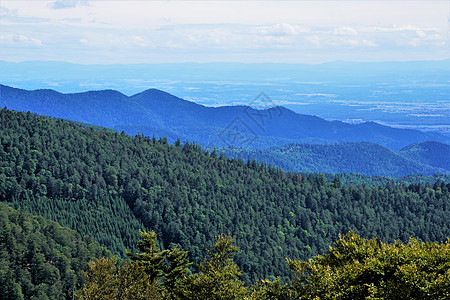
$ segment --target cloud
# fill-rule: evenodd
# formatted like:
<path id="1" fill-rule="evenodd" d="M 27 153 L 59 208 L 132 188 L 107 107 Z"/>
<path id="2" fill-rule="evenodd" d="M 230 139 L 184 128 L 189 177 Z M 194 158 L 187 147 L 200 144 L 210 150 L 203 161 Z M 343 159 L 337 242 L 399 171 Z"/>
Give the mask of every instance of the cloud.
<path id="1" fill-rule="evenodd" d="M 24 16 L 19 14 L 19 10 L 17 9 L 11 9 L 5 6 L 0 6 L 0 15 L 2 26 L 10 25 L 12 23 L 16 24 L 20 23 L 24 24 L 25 23 L 31 23 L 48 22 L 48 18 L 35 17 L 31 16 Z M 5 27 L 1 28 L 4 29 Z"/>
<path id="2" fill-rule="evenodd" d="M 282 24 L 277 24 L 270 26 L 259 27 L 257 32 L 261 35 L 283 36 L 293 35 L 297 35 L 303 33 L 307 33 L 310 31 L 308 28 L 301 26 L 288 24 L 286 23 L 280 23 Z"/>
<path id="3" fill-rule="evenodd" d="M 409 31 L 412 31 L 423 30 L 413 25 L 399 26 L 401 27 L 394 25 L 390 27 L 371 27 L 370 26 L 369 31 L 388 32 Z M 434 30 L 432 29 L 425 29 L 428 30 Z"/>
<path id="4" fill-rule="evenodd" d="M 334 35 L 347 36 L 356 36 L 358 33 L 354 28 L 346 26 L 342 27 L 339 27 L 334 29 L 333 32 Z"/>
<path id="5" fill-rule="evenodd" d="M 321 40 L 319 36 L 317 35 L 312 35 L 314 36 L 309 36 L 307 39 L 309 43 L 315 46 L 319 46 L 321 42 Z"/>
<path id="6" fill-rule="evenodd" d="M 59 9 L 72 8 L 76 7 L 80 5 L 88 5 L 88 1 L 86 0 L 56 0 L 50 4 L 49 7 L 53 9 Z"/>
<path id="7" fill-rule="evenodd" d="M 351 16 L 341 16 L 330 9 L 323 10 L 319 5 L 308 8 L 308 4 L 296 4 L 304 1 L 287 1 L 280 5 L 274 2 L 266 5 L 257 5 L 252 1 L 245 1 L 253 10 L 245 10 L 242 6 L 227 3 L 209 4 L 175 1 L 117 1 L 65 0 L 29 1 L 2 0 L 0 9 L 2 44 L 8 46 L 0 50 L 3 57 L 8 55 L 16 60 L 51 56 L 58 60 L 81 61 L 149 61 L 153 62 L 174 60 L 179 61 L 291 61 L 296 62 L 365 59 L 391 59 L 448 57 L 449 36 L 447 15 L 445 15 L 445 27 L 441 26 L 442 13 L 434 13 L 437 17 L 423 19 L 392 17 L 398 13 L 386 11 L 390 18 L 374 18 L 375 11 L 363 10 L 366 14 Z M 262 13 L 257 13 L 261 7 Z"/>
<path id="8" fill-rule="evenodd" d="M 0 16 L 17 16 L 17 9 L 13 10 L 11 10 L 4 6 L 0 6 Z"/>
<path id="9" fill-rule="evenodd" d="M 141 36 L 137 36 L 137 35 L 132 37 L 132 44 L 138 46 L 149 46 L 149 42 L 143 37 Z"/>
<path id="10" fill-rule="evenodd" d="M 379 45 L 371 41 L 364 39 L 362 41 L 362 45 L 366 46 L 367 47 L 378 47 Z"/>
<path id="11" fill-rule="evenodd" d="M 366 34 L 367 40 L 370 40 L 379 45 L 385 46 L 390 45 L 392 48 L 396 46 L 400 49 L 408 48 L 427 47 L 443 47 L 449 43 L 448 32 L 446 37 L 443 31 L 435 28 L 423 28 L 411 25 L 398 26 L 394 25 L 387 27 L 369 27 L 364 30 L 364 34 Z"/>
<path id="12" fill-rule="evenodd" d="M 5 45 L 3 46 L 22 47 L 26 46 L 31 47 L 40 47 L 43 45 L 41 41 L 37 39 L 31 38 L 27 36 L 18 34 L 7 34 L 5 35 L 0 35 L 0 44 Z"/>

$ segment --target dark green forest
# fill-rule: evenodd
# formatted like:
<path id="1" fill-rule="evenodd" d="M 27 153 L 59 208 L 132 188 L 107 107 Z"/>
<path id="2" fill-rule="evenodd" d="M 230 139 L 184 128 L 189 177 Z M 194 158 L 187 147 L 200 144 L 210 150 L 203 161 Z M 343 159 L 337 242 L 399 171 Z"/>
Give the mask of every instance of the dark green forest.
<path id="1" fill-rule="evenodd" d="M 85 282 L 80 271 L 89 269 L 87 265 L 90 260 L 111 255 L 109 251 L 101 247 L 89 237 L 82 238 L 78 232 L 62 227 L 57 223 L 39 216 L 35 216 L 16 210 L 0 202 L 0 299 L 72 299 L 74 291 L 81 288 Z"/>
<path id="2" fill-rule="evenodd" d="M 339 234 L 353 230 L 365 238 L 377 237 L 387 243 L 399 239 L 407 243 L 411 234 L 422 241 L 443 241 L 450 236 L 449 212 L 450 208 L 449 193 L 450 184 L 440 181 L 431 184 L 396 184 L 392 182 L 379 186 L 360 184 L 344 184 L 338 175 L 330 181 L 323 175 L 304 175 L 286 172 L 254 160 L 231 159 L 214 151 L 208 152 L 192 143 L 169 145 L 166 139 L 156 140 L 142 135 L 133 137 L 124 134 L 79 127 L 75 124 L 2 109 L 0 113 L 0 201 L 8 202 L 11 206 L 51 219 L 76 230 L 83 236 L 88 234 L 115 254 L 123 257 L 125 248 L 134 250 L 139 238 L 139 229 L 153 230 L 157 233 L 162 249 L 177 245 L 189 252 L 190 261 L 199 263 L 218 235 L 224 233 L 234 238 L 239 249 L 234 259 L 242 271 L 244 282 L 253 282 L 258 278 L 288 277 L 289 269 L 284 258 L 305 259 L 326 251 Z"/>
<path id="3" fill-rule="evenodd" d="M 293 144 L 265 149 L 229 148 L 217 148 L 217 151 L 223 152 L 230 157 L 240 157 L 245 160 L 250 158 L 269 163 L 277 166 L 286 171 L 303 172 L 342 173 L 355 173 L 370 176 L 379 176 L 398 177 L 416 174 L 428 175 L 441 174 L 450 174 L 450 145 L 434 142 L 426 142 L 418 144 L 413 144 L 399 151 L 395 151 L 373 143 L 365 142 L 341 143 L 328 145 L 298 144 Z"/>

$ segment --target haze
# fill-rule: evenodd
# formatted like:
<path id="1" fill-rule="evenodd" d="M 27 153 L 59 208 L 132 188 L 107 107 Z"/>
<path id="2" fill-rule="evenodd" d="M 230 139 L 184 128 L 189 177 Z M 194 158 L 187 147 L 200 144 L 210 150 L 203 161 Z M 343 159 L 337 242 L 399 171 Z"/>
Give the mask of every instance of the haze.
<path id="1" fill-rule="evenodd" d="M 80 63 L 112 64 L 180 62 L 263 62 L 316 63 L 331 61 L 372 61 L 439 60 L 449 58 L 449 1 L 218 1 L 96 1 L 78 0 L 32 1 L 2 0 L 0 12 L 0 58 L 7 61 L 46 60 Z"/>

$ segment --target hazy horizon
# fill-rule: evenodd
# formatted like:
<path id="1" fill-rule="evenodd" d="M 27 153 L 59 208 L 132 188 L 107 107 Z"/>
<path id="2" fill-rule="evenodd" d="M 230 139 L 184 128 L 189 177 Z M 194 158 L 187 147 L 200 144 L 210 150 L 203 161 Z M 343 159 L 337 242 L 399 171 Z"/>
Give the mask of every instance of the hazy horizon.
<path id="1" fill-rule="evenodd" d="M 250 103 L 260 92 L 264 92 L 278 104 L 300 113 L 351 122 L 372 121 L 394 126 L 401 126 L 440 131 L 448 134 L 450 126 L 449 81 L 450 58 L 449 1 L 138 1 L 50 0 L 22 1 L 2 0 L 0 4 L 0 83 L 24 89 L 53 89 L 64 93 L 106 89 L 115 89 L 129 96 L 150 88 L 163 90 L 184 99 L 208 106 L 239 105 Z"/>
<path id="2" fill-rule="evenodd" d="M 40 60 L 90 64 L 198 62 L 233 62 L 256 63 L 260 62 L 299 63 L 319 63 L 337 61 L 409 61 L 450 59 L 448 17 L 449 1 L 210 1 L 119 1 L 73 0 L 21 1 L 3 0 L 0 5 L 0 57 L 7 61 L 21 61 Z"/>

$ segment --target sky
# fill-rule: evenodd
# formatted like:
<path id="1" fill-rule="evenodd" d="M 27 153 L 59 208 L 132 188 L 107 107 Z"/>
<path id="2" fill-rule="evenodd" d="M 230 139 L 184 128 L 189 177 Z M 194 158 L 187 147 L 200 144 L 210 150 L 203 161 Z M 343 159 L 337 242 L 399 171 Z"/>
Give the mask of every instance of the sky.
<path id="1" fill-rule="evenodd" d="M 263 1 L 142 1 L 65 0 L 37 1 L 0 0 L 0 60 L 13 61 L 45 60 L 90 64 L 168 63 L 175 62 L 247 62 L 319 63 L 333 61 L 386 61 L 437 60 L 450 58 L 449 23 L 450 1 Z"/>

